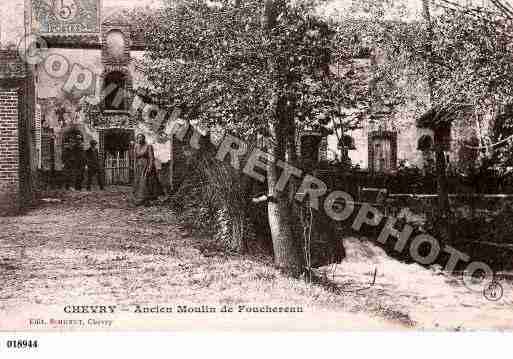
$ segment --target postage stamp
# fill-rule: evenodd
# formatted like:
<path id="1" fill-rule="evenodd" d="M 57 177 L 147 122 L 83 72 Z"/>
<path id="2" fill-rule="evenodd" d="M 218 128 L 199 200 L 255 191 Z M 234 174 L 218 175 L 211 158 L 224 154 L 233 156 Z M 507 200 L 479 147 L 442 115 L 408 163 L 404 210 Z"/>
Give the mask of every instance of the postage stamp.
<path id="1" fill-rule="evenodd" d="M 64 34 L 87 33 L 98 33 L 100 29 L 101 0 L 32 0 L 32 23 L 33 31 L 40 34 Z"/>

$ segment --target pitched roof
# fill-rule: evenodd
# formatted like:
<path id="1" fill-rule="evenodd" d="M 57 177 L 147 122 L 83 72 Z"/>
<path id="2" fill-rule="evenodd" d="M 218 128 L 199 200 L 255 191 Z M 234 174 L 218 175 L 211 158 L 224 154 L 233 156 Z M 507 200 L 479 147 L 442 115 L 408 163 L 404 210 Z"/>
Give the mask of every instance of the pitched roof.
<path id="1" fill-rule="evenodd" d="M 130 9 L 126 8 L 118 7 L 104 7 L 102 10 L 102 24 L 131 25 Z"/>
<path id="2" fill-rule="evenodd" d="M 420 117 L 416 120 L 417 127 L 424 128 L 429 128 L 433 129 L 446 126 L 451 124 L 458 116 L 469 114 L 473 108 L 471 105 L 463 104 L 448 104 L 444 106 L 435 106 L 430 109 L 426 112 Z"/>
<path id="3" fill-rule="evenodd" d="M 156 10 L 148 7 L 127 8 L 119 7 L 103 7 L 102 25 L 115 25 L 130 26 L 130 36 L 134 47 L 141 48 L 145 48 L 145 38 L 144 36 L 146 28 L 144 20 L 156 14 Z"/>

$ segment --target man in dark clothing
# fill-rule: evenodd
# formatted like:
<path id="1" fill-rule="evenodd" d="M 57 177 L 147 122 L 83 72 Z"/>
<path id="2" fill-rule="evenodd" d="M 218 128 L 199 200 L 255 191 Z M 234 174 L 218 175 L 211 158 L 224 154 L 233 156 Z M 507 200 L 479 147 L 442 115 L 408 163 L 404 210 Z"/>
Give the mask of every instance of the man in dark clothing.
<path id="1" fill-rule="evenodd" d="M 98 150 L 96 147 L 97 143 L 95 140 L 90 140 L 90 148 L 86 152 L 87 177 L 87 190 L 90 191 L 93 178 L 96 176 L 100 190 L 104 190 L 103 174 L 102 167 L 100 161 Z"/>
<path id="2" fill-rule="evenodd" d="M 84 179 L 85 161 L 85 155 L 83 147 L 83 142 L 84 140 L 81 134 L 77 136 L 77 141 L 75 153 L 75 157 L 74 161 L 73 168 L 74 188 L 79 191 L 83 190 L 82 189 L 82 184 Z"/>
<path id="3" fill-rule="evenodd" d="M 66 178 L 65 188 L 68 189 L 72 186 L 79 191 L 82 189 L 82 184 L 84 177 L 85 157 L 83 147 L 83 137 L 81 133 L 76 131 L 71 130 L 67 135 L 63 145 L 63 150 L 62 157 L 64 165 L 64 170 Z"/>

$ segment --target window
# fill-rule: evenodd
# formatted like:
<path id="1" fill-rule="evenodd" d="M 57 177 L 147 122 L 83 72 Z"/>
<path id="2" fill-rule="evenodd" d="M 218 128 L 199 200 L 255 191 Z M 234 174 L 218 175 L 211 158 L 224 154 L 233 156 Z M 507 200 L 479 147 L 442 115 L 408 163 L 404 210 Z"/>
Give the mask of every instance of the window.
<path id="1" fill-rule="evenodd" d="M 375 171 L 380 172 L 385 172 L 392 169 L 391 156 L 391 144 L 389 139 L 374 139 L 374 166 Z"/>
<path id="2" fill-rule="evenodd" d="M 105 77 L 104 86 L 104 90 L 107 95 L 106 96 L 104 102 L 106 110 L 110 110 L 119 111 L 127 110 L 127 103 L 126 98 L 127 94 L 125 93 L 126 83 L 126 75 L 121 72 L 116 71 L 110 73 Z"/>
<path id="3" fill-rule="evenodd" d="M 397 135 L 395 132 L 385 131 L 377 131 L 369 133 L 369 169 L 373 172 L 386 173 L 396 169 L 397 155 Z"/>
<path id="4" fill-rule="evenodd" d="M 106 37 L 106 48 L 108 56 L 118 61 L 122 60 L 125 53 L 125 41 L 124 36 L 122 32 L 118 30 L 111 30 Z"/>
<path id="5" fill-rule="evenodd" d="M 445 123 L 447 124 L 442 124 L 437 127 L 434 131 L 434 143 L 436 146 L 440 146 L 442 147 L 444 151 L 449 151 L 451 147 L 451 124 L 449 123 Z"/>
<path id="6" fill-rule="evenodd" d="M 303 135 L 301 138 L 301 156 L 302 160 L 312 164 L 319 162 L 319 148 L 321 144 L 322 138 L 321 136 L 311 135 Z"/>

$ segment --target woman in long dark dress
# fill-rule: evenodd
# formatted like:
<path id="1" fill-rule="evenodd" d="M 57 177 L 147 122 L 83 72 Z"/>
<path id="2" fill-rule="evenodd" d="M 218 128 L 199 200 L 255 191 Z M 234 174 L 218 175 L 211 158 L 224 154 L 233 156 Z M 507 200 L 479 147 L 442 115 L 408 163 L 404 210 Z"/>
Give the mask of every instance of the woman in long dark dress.
<path id="1" fill-rule="evenodd" d="M 136 139 L 136 143 L 134 147 L 135 165 L 135 172 L 133 188 L 133 201 L 135 205 L 140 205 L 147 204 L 149 201 L 157 199 L 162 193 L 162 189 L 159 182 L 156 171 L 153 147 L 147 143 L 144 134 L 139 134 Z"/>

